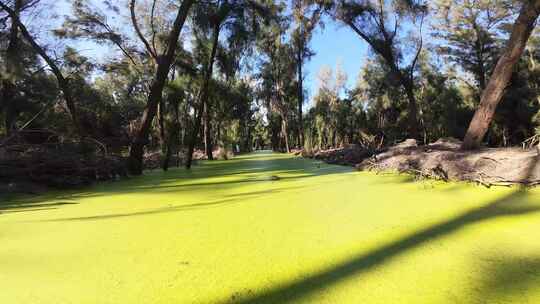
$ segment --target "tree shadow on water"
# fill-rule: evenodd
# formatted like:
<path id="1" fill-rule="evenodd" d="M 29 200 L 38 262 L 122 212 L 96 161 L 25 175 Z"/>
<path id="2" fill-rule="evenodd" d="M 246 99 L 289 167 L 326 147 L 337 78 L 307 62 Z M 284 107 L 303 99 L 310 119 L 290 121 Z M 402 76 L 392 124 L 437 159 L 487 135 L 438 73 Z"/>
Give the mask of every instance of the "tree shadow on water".
<path id="1" fill-rule="evenodd" d="M 333 285 L 354 276 L 358 276 L 371 270 L 405 253 L 410 250 L 421 246 L 429 242 L 455 232 L 468 226 L 496 218 L 522 215 L 536 212 L 540 212 L 540 204 L 532 204 L 526 199 L 529 194 L 526 190 L 517 190 L 502 198 L 480 207 L 476 208 L 443 222 L 415 232 L 397 241 L 382 246 L 372 251 L 360 254 L 353 258 L 343 262 L 338 265 L 293 281 L 282 284 L 257 294 L 249 295 L 243 298 L 226 299 L 221 303 L 239 303 L 243 304 L 254 303 L 293 303 L 302 299 L 319 290 L 329 288 Z"/>
<path id="2" fill-rule="evenodd" d="M 292 303 L 307 297 L 321 289 L 329 288 L 333 285 L 354 276 L 359 276 L 413 249 L 421 246 L 431 241 L 444 237 L 468 226 L 494 219 L 504 217 L 518 216 L 533 213 L 540 212 L 540 200 L 533 203 L 527 199 L 531 195 L 527 189 L 522 187 L 501 198 L 463 213 L 455 217 L 415 232 L 398 240 L 382 246 L 369 252 L 360 254 L 337 265 L 292 281 L 281 284 L 263 292 L 247 295 L 242 298 L 235 295 L 231 298 L 225 300 L 221 303 L 253 304 L 258 303 Z M 527 180 L 540 165 L 540 153 L 528 166 Z M 497 286 L 502 280 L 497 280 L 489 286 Z"/>
<path id="3" fill-rule="evenodd" d="M 280 154 L 276 158 L 254 157 L 245 156 L 237 160 L 221 161 L 206 161 L 197 166 L 193 167 L 191 171 L 181 168 L 172 169 L 167 172 L 151 172 L 145 175 L 117 182 L 104 183 L 87 189 L 83 192 L 80 191 L 60 198 L 77 199 L 104 196 L 114 194 L 128 194 L 142 191 L 163 192 L 172 192 L 189 191 L 197 187 L 207 187 L 211 190 L 215 187 L 232 188 L 250 183 L 277 183 L 287 181 L 303 180 L 314 177 L 350 172 L 354 169 L 340 166 L 325 164 L 309 159 L 297 158 Z M 278 179 L 272 179 L 277 175 Z"/>
<path id="4" fill-rule="evenodd" d="M 25 199 L 27 200 L 3 202 L 0 202 L 0 214 L 15 213 L 35 211 L 49 210 L 56 209 L 61 206 L 77 204 L 73 201 L 64 201 L 40 202 L 39 200 Z"/>
<path id="5" fill-rule="evenodd" d="M 290 187 L 278 190 L 273 189 L 225 195 L 221 199 L 199 203 L 193 203 L 173 205 L 153 209 L 121 213 L 105 214 L 77 217 L 62 218 L 42 220 L 37 222 L 56 222 L 79 221 L 92 221 L 101 220 L 122 218 L 158 214 L 204 209 L 235 205 L 252 201 L 252 202 L 256 199 L 268 194 L 281 192 L 293 189 L 298 189 L 301 187 Z"/>
<path id="6" fill-rule="evenodd" d="M 530 299 L 531 292 L 538 292 L 534 295 L 539 297 L 540 291 L 540 255 L 526 256 L 504 255 L 491 257 L 487 259 L 491 262 L 483 267 L 482 278 L 479 279 L 479 286 L 468 300 L 462 301 L 462 303 L 505 303 L 509 302 L 508 298 L 515 299 L 519 299 L 520 303 L 537 303 Z"/>

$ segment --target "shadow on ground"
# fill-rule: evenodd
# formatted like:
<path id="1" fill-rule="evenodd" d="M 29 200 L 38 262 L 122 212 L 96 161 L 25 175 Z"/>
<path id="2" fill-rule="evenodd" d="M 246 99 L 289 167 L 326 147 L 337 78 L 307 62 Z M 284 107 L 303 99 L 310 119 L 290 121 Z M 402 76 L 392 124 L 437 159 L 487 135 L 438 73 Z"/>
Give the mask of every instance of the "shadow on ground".
<path id="1" fill-rule="evenodd" d="M 528 194 L 527 190 L 518 190 L 500 199 L 462 214 L 446 221 L 416 232 L 397 241 L 383 246 L 370 252 L 361 254 L 336 266 L 294 281 L 282 284 L 264 292 L 241 299 L 226 299 L 220 303 L 240 303 L 244 304 L 259 303 L 294 303 L 320 289 L 330 288 L 335 284 L 353 276 L 357 276 L 369 271 L 403 254 L 410 250 L 423 245 L 431 241 L 453 233 L 470 225 L 501 217 L 517 216 L 540 211 L 540 204 L 534 205 L 525 202 Z"/>
<path id="2" fill-rule="evenodd" d="M 244 193 L 225 195 L 223 199 L 216 200 L 208 202 L 185 204 L 165 207 L 148 210 L 124 213 L 120 213 L 100 215 L 79 217 L 62 218 L 39 221 L 40 222 L 54 222 L 77 221 L 88 221 L 110 219 L 128 217 L 156 214 L 176 212 L 212 208 L 243 203 L 247 202 L 247 199 L 255 199 L 264 195 L 272 193 L 276 193 L 294 189 L 300 189 L 300 187 L 290 187 L 277 190 L 273 189 L 261 191 L 256 191 Z"/>
<path id="3" fill-rule="evenodd" d="M 284 155 L 267 153 L 263 154 L 254 153 L 226 161 L 204 161 L 190 170 L 179 168 L 173 168 L 167 172 L 159 171 L 146 171 L 145 175 L 114 182 L 106 182 L 89 187 L 82 191 L 70 191 L 66 194 L 53 196 L 49 195 L 17 200 L 16 205 L 34 204 L 45 199 L 65 201 L 74 201 L 78 199 L 120 194 L 126 194 L 140 192 L 173 192 L 190 191 L 199 188 L 217 189 L 216 187 L 226 190 L 249 183 L 276 183 L 306 179 L 311 177 L 351 172 L 352 168 L 327 164 L 317 161 Z M 0 203 L 0 213 L 5 204 Z M 277 175 L 278 179 L 272 179 Z"/>
<path id="4" fill-rule="evenodd" d="M 334 285 L 351 277 L 361 275 L 405 253 L 410 250 L 424 245 L 429 242 L 446 236 L 468 226 L 497 218 L 525 215 L 531 213 L 540 212 L 540 201 L 536 204 L 528 203 L 527 197 L 531 194 L 526 188 L 519 188 L 509 194 L 492 202 L 464 213 L 448 220 L 413 233 L 397 241 L 388 244 L 366 253 L 362 253 L 351 259 L 342 262 L 338 265 L 293 281 L 284 283 L 257 294 L 251 294 L 242 298 L 235 295 L 228 299 L 222 300 L 221 303 L 238 303 L 242 304 L 269 303 L 293 303 L 300 300 L 321 289 L 330 288 Z M 501 276 L 495 276 L 493 281 L 485 285 L 492 289 L 505 283 Z M 537 156 L 536 161 L 531 163 L 529 170 L 529 175 L 539 165 Z M 512 273 L 512 267 L 506 267 Z M 537 267 L 535 259 L 532 264 Z M 506 270 L 502 270 L 503 275 Z"/>

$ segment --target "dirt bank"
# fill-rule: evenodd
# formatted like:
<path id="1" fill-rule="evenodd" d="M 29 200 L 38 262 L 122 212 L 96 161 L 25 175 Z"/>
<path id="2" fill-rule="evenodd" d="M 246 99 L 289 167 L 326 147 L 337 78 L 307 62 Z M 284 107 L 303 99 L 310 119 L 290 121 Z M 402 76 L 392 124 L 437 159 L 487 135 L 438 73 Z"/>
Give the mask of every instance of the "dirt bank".
<path id="1" fill-rule="evenodd" d="M 451 138 L 447 138 L 428 145 L 417 145 L 416 140 L 410 139 L 372 155 L 358 146 L 352 146 L 347 148 L 327 150 L 313 153 L 312 157 L 331 163 L 351 165 L 360 170 L 379 171 L 395 171 L 414 174 L 421 177 L 449 180 L 469 181 L 479 183 L 486 186 L 519 184 L 532 186 L 540 184 L 540 149 L 523 149 L 518 147 L 508 148 L 485 148 L 473 151 L 464 151 L 459 149 L 461 141 Z"/>

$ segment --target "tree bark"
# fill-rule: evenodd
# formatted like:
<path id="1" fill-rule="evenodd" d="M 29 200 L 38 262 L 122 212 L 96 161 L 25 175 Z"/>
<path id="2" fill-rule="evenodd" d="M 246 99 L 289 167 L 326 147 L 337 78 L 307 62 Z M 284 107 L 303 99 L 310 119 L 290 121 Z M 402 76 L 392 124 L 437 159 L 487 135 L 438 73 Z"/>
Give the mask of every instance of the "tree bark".
<path id="1" fill-rule="evenodd" d="M 194 148 L 196 143 L 197 137 L 200 131 L 202 117 L 204 113 L 203 112 L 205 107 L 208 103 L 209 91 L 209 85 L 210 81 L 213 71 L 213 65 L 217 50 L 217 46 L 219 41 L 219 34 L 221 26 L 219 23 L 216 23 L 214 30 L 213 37 L 212 48 L 207 69 L 206 73 L 204 77 L 203 85 L 201 89 L 198 108 L 195 114 L 195 122 L 190 137 L 188 145 L 188 149 L 186 163 L 186 168 L 190 169 L 192 164 Z"/>
<path id="2" fill-rule="evenodd" d="M 529 1 L 525 3 L 522 8 L 519 15 L 514 24 L 511 35 L 505 50 L 499 59 L 485 90 L 483 91 L 480 104 L 473 117 L 466 134 L 462 145 L 462 149 L 474 149 L 480 147 L 482 141 L 487 131 L 495 113 L 496 108 L 502 97 L 505 89 L 511 77 L 513 69 L 522 54 L 527 42 L 535 25 L 536 20 L 540 12 L 540 0 Z"/>
<path id="3" fill-rule="evenodd" d="M 154 118 L 156 114 L 158 105 L 161 102 L 163 89 L 168 76 L 170 67 L 173 61 L 178 42 L 179 36 L 190 9 L 195 0 L 184 0 L 179 8 L 171 31 L 168 37 L 168 44 L 166 52 L 157 58 L 158 65 L 155 77 L 151 85 L 146 107 L 143 113 L 141 123 L 137 131 L 134 139 L 131 145 L 128 161 L 128 172 L 133 175 L 138 175 L 142 174 L 143 168 L 143 160 L 144 146 L 147 144 L 149 132 Z"/>

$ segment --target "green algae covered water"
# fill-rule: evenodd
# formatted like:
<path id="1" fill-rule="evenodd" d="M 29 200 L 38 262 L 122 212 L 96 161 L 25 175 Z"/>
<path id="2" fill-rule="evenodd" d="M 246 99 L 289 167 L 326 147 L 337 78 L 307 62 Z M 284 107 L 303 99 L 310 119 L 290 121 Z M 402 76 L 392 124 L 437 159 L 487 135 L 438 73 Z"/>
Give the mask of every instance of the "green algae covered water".
<path id="1" fill-rule="evenodd" d="M 0 202 L 0 303 L 77 303 L 458 303 L 540 303 L 540 191 L 511 188 L 488 189 L 460 183 L 414 182 L 408 176 L 356 172 L 346 167 L 335 166 L 285 155 L 266 153 L 254 153 L 227 161 L 204 162 L 190 172 L 180 169 L 164 173 L 160 171 L 148 172 L 142 177 L 94 186 L 83 191 L 52 193 L 38 198 L 9 200 Z"/>

